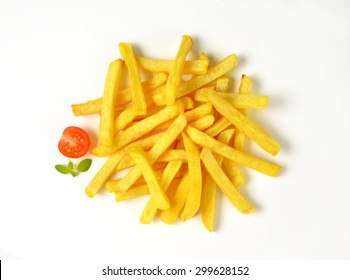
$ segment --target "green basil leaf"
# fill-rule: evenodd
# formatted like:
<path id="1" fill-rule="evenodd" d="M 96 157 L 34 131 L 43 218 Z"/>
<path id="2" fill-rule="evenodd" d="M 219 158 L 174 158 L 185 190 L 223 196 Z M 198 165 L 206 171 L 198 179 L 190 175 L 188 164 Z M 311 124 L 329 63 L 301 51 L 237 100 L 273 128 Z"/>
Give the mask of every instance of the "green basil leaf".
<path id="1" fill-rule="evenodd" d="M 72 161 L 69 161 L 68 166 L 69 169 L 74 170 L 74 165 Z"/>
<path id="2" fill-rule="evenodd" d="M 79 164 L 77 168 L 79 170 L 77 171 L 84 172 L 88 171 L 92 163 L 92 160 L 87 158 L 87 159 L 82 160 Z"/>
<path id="3" fill-rule="evenodd" d="M 70 171 L 68 167 L 63 165 L 57 164 L 56 166 L 55 164 L 55 169 L 59 172 L 63 174 L 67 174 L 71 172 Z"/>
<path id="4" fill-rule="evenodd" d="M 74 177 L 75 177 L 79 174 L 77 172 L 73 170 L 69 170 L 70 174 Z"/>

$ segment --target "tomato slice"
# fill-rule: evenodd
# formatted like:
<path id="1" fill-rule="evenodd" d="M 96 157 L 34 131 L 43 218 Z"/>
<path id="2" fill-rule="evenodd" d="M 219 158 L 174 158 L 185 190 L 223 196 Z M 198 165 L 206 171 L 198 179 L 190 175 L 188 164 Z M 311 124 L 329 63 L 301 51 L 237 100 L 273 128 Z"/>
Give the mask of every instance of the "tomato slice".
<path id="1" fill-rule="evenodd" d="M 61 138 L 58 144 L 58 148 L 61 153 L 66 156 L 70 158 L 78 158 L 84 156 L 87 152 L 89 148 L 90 144 L 90 139 L 88 134 L 82 129 L 78 127 L 73 126 L 69 126 L 64 130 Z"/>

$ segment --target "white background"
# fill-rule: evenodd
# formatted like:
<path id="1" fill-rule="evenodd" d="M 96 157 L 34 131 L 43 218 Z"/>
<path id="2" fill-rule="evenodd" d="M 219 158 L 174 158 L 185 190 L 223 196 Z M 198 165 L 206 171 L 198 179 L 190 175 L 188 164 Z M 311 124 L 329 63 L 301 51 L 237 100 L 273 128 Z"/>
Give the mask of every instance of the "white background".
<path id="1" fill-rule="evenodd" d="M 172 260 L 289 259 L 350 259 L 350 204 L 349 163 L 350 153 L 349 110 L 350 38 L 349 1 L 90 1 L 0 1 L 0 67 L 1 119 L 0 250 L 0 259 L 45 260 L 72 259 L 108 261 Z M 237 90 L 241 74 L 247 74 L 254 82 L 253 93 L 270 95 L 270 104 L 264 111 L 253 112 L 249 115 L 283 145 L 280 153 L 275 159 L 249 144 L 246 151 L 284 166 L 279 178 L 272 178 L 250 170 L 245 170 L 248 181 L 242 192 L 256 205 L 257 211 L 251 215 L 241 215 L 221 196 L 218 201 L 216 231 L 211 234 L 202 226 L 200 215 L 184 223 L 178 222 L 170 227 L 157 220 L 150 225 L 139 224 L 139 217 L 147 200 L 142 198 L 116 204 L 113 195 L 105 192 L 91 200 L 84 193 L 85 187 L 106 159 L 94 158 L 90 171 L 75 178 L 59 174 L 53 167 L 58 163 L 65 163 L 66 159 L 57 151 L 57 143 L 64 128 L 70 125 L 77 125 L 87 129 L 96 143 L 98 117 L 74 117 L 69 105 L 101 96 L 109 62 L 119 57 L 118 43 L 124 41 L 132 43 L 139 54 L 157 58 L 170 59 L 174 57 L 183 34 L 192 35 L 195 44 L 190 59 L 205 51 L 214 63 L 233 52 L 239 57 L 239 64 L 229 75 L 234 78 L 233 89 Z"/>

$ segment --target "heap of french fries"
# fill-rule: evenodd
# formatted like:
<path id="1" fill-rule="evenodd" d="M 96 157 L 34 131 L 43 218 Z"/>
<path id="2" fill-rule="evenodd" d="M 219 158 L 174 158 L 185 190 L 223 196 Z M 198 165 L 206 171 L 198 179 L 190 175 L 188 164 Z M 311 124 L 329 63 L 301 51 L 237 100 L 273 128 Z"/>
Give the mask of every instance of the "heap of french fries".
<path id="1" fill-rule="evenodd" d="M 184 35 L 175 58 L 171 60 L 159 60 L 137 56 L 129 43 L 119 43 L 121 58 L 111 62 L 107 74 L 103 96 L 85 103 L 71 105 L 75 116 L 100 113 L 99 135 L 99 145 L 93 148 L 91 154 L 100 157 L 108 157 L 105 163 L 88 185 L 85 193 L 92 198 L 104 187 L 115 195 L 117 202 L 141 195 L 151 194 L 139 221 L 144 224 L 150 223 L 157 214 L 164 223 L 173 224 L 178 217 L 183 221 L 193 217 L 201 210 L 203 224 L 210 232 L 214 230 L 214 217 L 217 191 L 221 190 L 233 205 L 243 214 L 254 212 L 254 207 L 237 189 L 246 182 L 240 167 L 245 166 L 270 176 L 278 176 L 281 166 L 255 157 L 244 152 L 244 144 L 247 137 L 273 156 L 277 155 L 280 149 L 279 143 L 269 135 L 257 124 L 247 117 L 248 110 L 266 108 L 269 97 L 251 94 L 252 82 L 247 76 L 242 75 L 238 93 L 228 92 L 230 80 L 226 75 L 237 65 L 237 58 L 233 53 L 215 65 L 210 65 L 207 56 L 203 52 L 197 60 L 187 61 L 186 58 L 192 47 L 192 37 Z M 123 67 L 127 67 L 130 88 L 119 89 Z M 140 70 L 153 73 L 153 77 L 142 82 Z M 114 179 L 119 172 L 123 172 L 124 176 L 118 179 Z M 192 75 L 191 79 L 183 80 L 184 75 Z"/>

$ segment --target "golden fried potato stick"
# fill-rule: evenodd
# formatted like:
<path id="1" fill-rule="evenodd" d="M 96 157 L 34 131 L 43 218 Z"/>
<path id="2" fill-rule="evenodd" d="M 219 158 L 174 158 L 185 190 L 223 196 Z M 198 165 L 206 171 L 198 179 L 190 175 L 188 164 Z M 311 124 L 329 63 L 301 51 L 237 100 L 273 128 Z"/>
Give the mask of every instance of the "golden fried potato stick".
<path id="1" fill-rule="evenodd" d="M 163 109 L 157 113 L 142 120 L 136 123 L 132 126 L 126 129 L 121 133 L 116 135 L 113 140 L 113 146 L 107 148 L 101 145 L 100 145 L 91 150 L 91 154 L 98 156 L 105 156 L 118 150 L 124 147 L 131 142 L 136 140 L 145 135 L 151 131 L 157 126 L 162 123 L 177 116 L 183 112 L 183 104 L 180 102 L 176 102 L 175 105 L 168 106 Z"/>
<path id="2" fill-rule="evenodd" d="M 215 95 L 210 92 L 203 90 L 202 93 L 205 97 L 215 108 L 221 115 L 225 117 L 239 130 L 255 142 L 261 147 L 272 155 L 277 155 L 280 149 L 280 144 L 255 123 L 240 112 L 230 103 L 227 100 L 216 94 Z"/>
<path id="3" fill-rule="evenodd" d="M 239 88 L 239 95 L 251 95 L 252 82 L 247 76 L 243 75 L 242 74 L 241 82 Z M 245 136 L 244 133 L 243 133 L 238 130 L 235 136 L 234 144 L 234 148 L 235 148 L 238 150 L 243 151 L 244 149 Z M 248 116 L 248 110 L 246 109 L 241 109 L 240 111 L 243 115 Z"/>
<path id="4" fill-rule="evenodd" d="M 141 83 L 141 78 L 136 59 L 131 45 L 127 43 L 119 43 L 119 50 L 121 55 L 124 60 L 128 70 L 130 80 L 132 95 L 132 99 L 133 105 L 132 105 L 136 115 L 145 115 L 147 112 L 147 106 L 146 102 L 145 97 Z"/>
<path id="5" fill-rule="evenodd" d="M 144 82 L 142 82 L 142 88 L 145 94 L 153 94 L 153 92 L 157 93 L 159 91 L 155 90 L 160 87 L 165 86 L 165 84 L 168 78 L 168 75 L 164 73 L 157 73 L 154 77 L 149 79 Z M 117 106 L 121 106 L 126 104 L 131 101 L 132 101 L 132 95 L 133 95 L 131 86 L 130 87 L 123 90 L 118 95 L 117 102 Z"/>
<path id="6" fill-rule="evenodd" d="M 223 130 L 225 131 L 221 132 L 217 138 L 217 141 L 221 142 L 221 143 L 229 146 L 232 144 L 236 130 L 232 128 L 231 129 Z M 219 164 L 221 165 L 222 161 L 223 161 L 223 157 L 221 155 L 217 155 L 215 156 Z"/>
<path id="7" fill-rule="evenodd" d="M 206 74 L 201 75 L 197 75 L 187 82 L 183 82 L 179 87 L 176 94 L 176 98 L 184 96 L 192 92 L 213 81 L 217 78 L 227 73 L 231 70 L 237 65 L 238 61 L 236 55 L 232 54 L 227 57 L 220 62 L 216 65 L 208 70 Z M 154 103 L 159 106 L 163 105 L 163 97 L 160 92 L 153 95 Z M 162 89 L 158 90 L 162 92 Z"/>
<path id="8" fill-rule="evenodd" d="M 118 186 L 118 182 L 122 179 L 121 178 L 117 179 L 112 179 L 106 182 L 105 185 L 106 188 L 108 192 L 115 192 L 122 193 L 126 193 L 134 187 L 137 186 L 146 184 L 146 182 L 142 176 L 135 182 L 135 184 L 125 192 L 121 192 Z M 161 178 L 162 175 L 167 164 L 168 163 L 156 163 L 152 165 L 152 167 L 157 177 L 157 178 Z M 176 174 L 176 177 L 179 177 L 180 175 L 181 174 Z M 130 158 L 130 157 L 127 153 L 126 155 Z"/>
<path id="9" fill-rule="evenodd" d="M 188 96 L 183 96 L 185 97 L 179 98 L 175 101 L 178 102 L 182 102 L 184 106 L 184 110 L 190 110 L 194 108 L 194 102 L 192 98 Z M 172 119 L 165 122 L 154 128 L 155 132 L 157 130 L 162 130 L 167 129 L 174 120 L 175 119 Z M 153 105 L 155 106 L 151 106 L 149 110 L 148 108 L 148 111 L 150 114 L 151 115 L 156 113 L 160 111 L 165 106 L 159 106 Z M 136 117 L 135 120 L 140 120 L 145 117 L 144 115 L 141 119 L 141 116 L 140 118 Z M 148 100 L 148 97 L 145 99 Z M 148 112 L 147 114 L 146 116 L 148 116 Z M 133 123 L 129 124 L 132 125 Z"/>
<path id="10" fill-rule="evenodd" d="M 240 187 L 241 186 L 245 183 L 245 179 L 242 172 L 240 167 L 235 161 L 225 158 L 223 161 L 223 165 L 225 169 L 227 175 L 230 180 L 236 187 Z"/>
<path id="11" fill-rule="evenodd" d="M 166 192 L 171 183 L 178 172 L 182 164 L 182 160 L 177 160 L 175 161 L 170 161 L 167 165 L 165 169 L 162 177 L 160 181 L 161 186 L 164 190 Z M 154 202 L 153 198 L 151 198 L 144 209 L 142 214 L 140 218 L 140 222 L 144 224 L 148 224 L 151 222 L 157 211 L 157 208 Z"/>
<path id="12" fill-rule="evenodd" d="M 193 127 L 202 131 L 207 129 L 213 125 L 215 121 L 215 119 L 214 115 L 210 114 L 210 115 L 205 116 L 192 122 L 187 125 L 189 125 L 192 127 Z"/>
<path id="13" fill-rule="evenodd" d="M 184 208 L 180 216 L 181 220 L 184 221 L 192 217 L 196 214 L 199 209 L 201 200 L 202 186 L 202 175 L 199 151 L 197 147 L 188 136 L 184 133 L 182 133 L 182 138 L 184 143 L 187 156 L 188 160 L 188 164 L 189 180 L 190 186 L 188 194 Z"/>
<path id="14" fill-rule="evenodd" d="M 146 182 L 153 200 L 157 208 L 162 210 L 166 210 L 170 208 L 170 204 L 169 200 L 161 186 L 152 167 L 150 160 L 145 152 L 138 146 L 133 146 L 128 148 L 127 146 L 126 151 L 134 161 L 141 172 Z"/>
<path id="15" fill-rule="evenodd" d="M 236 187 L 238 187 L 244 184 L 245 183 L 245 179 L 239 166 L 236 162 L 226 159 L 225 159 L 223 163 L 226 170 L 226 174 Z M 250 95 L 252 84 L 251 80 L 246 76 L 242 74 L 241 84 L 240 82 L 239 91 L 239 95 Z M 245 137 L 244 133 L 241 132 L 237 130 L 234 139 L 233 147 L 238 150 L 240 151 L 244 151 L 244 147 Z M 248 109 L 240 109 L 241 113 L 245 115 L 246 116 L 248 116 Z"/>
<path id="16" fill-rule="evenodd" d="M 157 162 L 166 162 L 177 161 L 179 160 L 183 162 L 187 163 L 187 158 L 185 150 L 181 149 L 172 149 L 164 152 L 157 160 Z"/>
<path id="17" fill-rule="evenodd" d="M 217 186 L 215 182 L 211 177 L 209 173 L 206 173 L 204 182 L 203 186 L 201 203 L 202 207 L 202 221 L 204 225 L 208 230 L 208 231 L 212 232 L 214 228 L 215 209 L 216 199 L 216 188 Z M 234 136 L 235 130 L 233 129 L 229 129 L 222 132 L 218 137 L 218 141 L 229 146 Z M 220 155 L 216 154 L 214 156 L 220 167 L 224 158 Z"/>
<path id="18" fill-rule="evenodd" d="M 85 192 L 88 196 L 92 198 L 93 197 L 98 193 L 101 188 L 113 174 L 115 171 L 115 169 L 125 154 L 125 152 L 121 150 L 115 153 L 108 158 L 108 159 L 102 167 L 91 181 L 86 188 Z"/>
<path id="19" fill-rule="evenodd" d="M 116 202 L 119 202 L 136 197 L 142 195 L 149 194 L 150 192 L 147 184 L 141 184 L 139 185 L 135 185 L 127 191 L 126 192 L 122 192 L 118 190 L 115 191 L 115 198 Z M 107 184 L 106 185 L 107 187 Z"/>
<path id="20" fill-rule="evenodd" d="M 200 102 L 207 102 L 206 98 L 204 97 L 203 92 L 208 92 L 219 96 L 223 98 L 233 105 L 235 107 L 241 109 L 261 109 L 265 108 L 268 104 L 268 100 L 269 100 L 268 96 L 245 95 L 243 95 L 235 93 L 226 93 L 217 91 L 213 89 L 208 88 L 204 88 L 196 91 L 194 97 L 195 101 Z"/>
<path id="21" fill-rule="evenodd" d="M 212 126 L 205 130 L 205 133 L 210 136 L 213 137 L 217 136 L 219 134 L 227 128 L 232 125 L 230 121 L 228 121 L 225 117 L 221 117 L 218 121 L 215 122 Z"/>
<path id="22" fill-rule="evenodd" d="M 226 158 L 233 160 L 239 164 L 243 165 L 265 174 L 273 177 L 277 176 L 281 168 L 281 167 L 275 164 L 256 158 L 252 156 L 239 151 L 233 148 L 223 144 L 215 139 L 207 135 L 207 134 L 189 126 L 187 126 L 185 130 L 188 136 L 197 144 L 203 147 L 208 147 L 214 151 L 214 152 L 219 154 Z"/>
<path id="23" fill-rule="evenodd" d="M 221 77 L 216 80 L 215 89 L 218 92 L 228 92 L 230 80 L 228 77 L 222 76 L 224 77 Z M 217 119 L 221 118 L 221 115 L 215 109 L 214 112 L 215 119 Z"/>
<path id="24" fill-rule="evenodd" d="M 104 92 L 101 109 L 99 128 L 98 134 L 101 144 L 107 146 L 111 146 L 113 142 L 114 132 L 114 118 L 116 103 L 117 94 L 122 73 L 122 68 L 124 63 L 120 58 L 110 63 L 105 83 Z"/>
<path id="25" fill-rule="evenodd" d="M 192 47 L 192 39 L 189 35 L 184 35 L 178 51 L 171 69 L 166 86 L 166 89 L 162 97 L 165 105 L 174 105 L 176 97 L 176 93 L 181 83 L 183 71 L 184 66 L 186 57 Z"/>
<path id="26" fill-rule="evenodd" d="M 160 141 L 156 142 L 149 152 L 147 154 L 151 164 L 153 164 L 174 142 L 178 136 L 183 131 L 187 124 L 187 121 L 184 114 L 180 114 L 176 119 L 170 126 L 159 140 Z M 121 180 L 119 183 L 119 189 L 122 191 L 126 191 L 141 175 L 141 170 L 136 166 L 128 172 Z"/>
<path id="27" fill-rule="evenodd" d="M 161 213 L 160 218 L 163 222 L 167 224 L 171 224 L 175 221 L 183 207 L 186 202 L 190 186 L 189 174 L 190 173 L 186 172 L 182 179 L 180 183 L 177 187 L 173 195 L 174 196 L 169 196 L 171 206 L 170 209 L 166 210 Z M 167 193 L 168 193 L 170 189 L 169 189 Z"/>
<path id="28" fill-rule="evenodd" d="M 173 60 L 160 60 L 148 58 L 137 56 L 136 59 L 140 66 L 144 69 L 148 71 L 156 73 L 161 72 L 170 73 L 173 66 L 174 62 Z M 184 61 L 184 66 L 182 72 L 184 74 L 205 74 L 207 70 L 209 62 L 202 59 L 198 59 L 200 60 L 190 61 Z"/>
<path id="29" fill-rule="evenodd" d="M 76 116 L 98 113 L 101 111 L 102 97 L 95 99 L 91 100 L 84 103 L 71 105 L 73 114 Z M 168 75 L 164 73 L 157 73 L 155 76 L 146 81 L 142 82 L 142 87 L 144 92 L 148 92 L 157 88 L 164 84 L 167 81 Z M 126 104 L 132 100 L 132 96 L 130 87 L 122 89 L 118 93 L 116 102 L 116 106 L 120 106 Z"/>
<path id="30" fill-rule="evenodd" d="M 132 122 L 138 116 L 133 105 L 130 106 L 125 108 L 114 120 L 114 129 L 116 135 L 119 132 Z M 145 99 L 147 108 L 151 106 L 153 103 L 151 96 L 146 96 Z"/>
<path id="31" fill-rule="evenodd" d="M 209 59 L 206 54 L 205 52 L 202 52 L 199 57 L 199 60 L 204 61 L 205 61 L 208 66 L 209 66 Z M 203 74 L 205 74 L 204 72 Z"/>
<path id="32" fill-rule="evenodd" d="M 164 162 L 168 163 L 168 162 L 176 160 L 180 160 L 183 162 L 187 163 L 187 159 L 185 150 L 183 149 L 171 149 L 166 151 L 157 159 L 157 160 L 155 164 L 158 163 Z M 123 169 L 129 168 L 135 165 L 134 161 L 127 155 L 125 155 L 118 165 L 116 171 L 125 170 Z M 148 150 L 149 148 L 144 149 L 143 147 L 144 150 Z M 154 164 L 153 167 L 154 169 Z"/>
<path id="33" fill-rule="evenodd" d="M 228 178 L 225 173 L 220 166 L 214 156 L 210 148 L 204 147 L 201 152 L 200 157 L 206 169 L 210 175 L 217 185 L 223 192 L 230 201 L 241 213 L 246 214 L 250 213 L 254 211 L 254 206 L 242 196 Z"/>
<path id="34" fill-rule="evenodd" d="M 221 77 L 217 79 L 216 82 L 215 90 L 219 92 L 228 92 L 230 79 L 227 77 Z"/>
<path id="35" fill-rule="evenodd" d="M 186 111 L 185 114 L 186 118 L 188 122 L 192 122 L 196 120 L 200 119 L 200 118 L 210 114 L 212 111 L 212 105 L 209 103 L 205 103 L 189 111 Z"/>
<path id="36" fill-rule="evenodd" d="M 190 110 L 194 108 L 195 107 L 194 100 L 189 96 L 186 96 L 179 98 L 175 101 L 180 101 L 184 104 L 185 108 L 185 110 Z"/>

